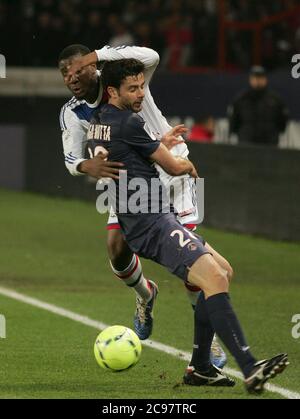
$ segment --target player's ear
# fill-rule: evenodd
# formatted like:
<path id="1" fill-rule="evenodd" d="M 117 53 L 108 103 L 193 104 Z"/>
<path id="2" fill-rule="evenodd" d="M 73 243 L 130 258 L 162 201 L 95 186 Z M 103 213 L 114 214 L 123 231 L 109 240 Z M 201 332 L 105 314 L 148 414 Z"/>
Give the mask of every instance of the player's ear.
<path id="1" fill-rule="evenodd" d="M 118 97 L 118 91 L 115 87 L 109 86 L 107 88 L 107 92 L 110 98 L 115 99 Z"/>

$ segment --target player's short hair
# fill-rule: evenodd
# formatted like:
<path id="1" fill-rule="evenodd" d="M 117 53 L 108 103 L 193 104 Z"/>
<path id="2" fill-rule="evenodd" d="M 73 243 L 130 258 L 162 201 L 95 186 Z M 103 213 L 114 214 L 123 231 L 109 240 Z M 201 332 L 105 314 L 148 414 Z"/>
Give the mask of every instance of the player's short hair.
<path id="1" fill-rule="evenodd" d="M 141 61 L 134 59 L 123 59 L 115 61 L 106 62 L 101 73 L 101 77 L 104 89 L 107 89 L 108 85 L 119 89 L 123 81 L 126 77 L 131 76 L 136 76 L 141 73 L 145 70 L 145 66 Z"/>
<path id="2" fill-rule="evenodd" d="M 86 46 L 79 44 L 72 44 L 63 49 L 60 54 L 58 60 L 59 64 L 62 60 L 65 60 L 76 55 L 82 55 L 82 56 L 86 55 L 91 52 L 89 48 Z"/>

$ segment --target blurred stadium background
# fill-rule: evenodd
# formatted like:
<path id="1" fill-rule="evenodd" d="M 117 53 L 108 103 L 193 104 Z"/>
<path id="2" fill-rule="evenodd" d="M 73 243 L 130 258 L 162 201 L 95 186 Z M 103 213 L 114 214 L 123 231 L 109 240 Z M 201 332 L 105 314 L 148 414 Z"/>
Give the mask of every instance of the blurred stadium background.
<path id="1" fill-rule="evenodd" d="M 57 68 L 57 58 L 61 50 L 70 43 L 83 43 L 94 49 L 109 43 L 113 45 L 136 44 L 153 48 L 160 52 L 161 63 L 153 79 L 151 89 L 156 101 L 171 124 L 183 122 L 190 128 L 199 119 L 211 116 L 215 122 L 213 144 L 190 144 L 191 155 L 198 165 L 202 176 L 207 178 L 206 199 L 206 223 L 211 226 L 264 235 L 271 238 L 297 240 L 300 236 L 300 219 L 294 215 L 300 199 L 299 189 L 300 171 L 299 158 L 300 132 L 299 82 L 291 76 L 292 57 L 300 51 L 300 0 L 257 1 L 233 0 L 160 1 L 76 0 L 17 0 L 13 2 L 0 0 L 0 26 L 1 30 L 0 51 L 7 61 L 7 79 L 0 79 L 0 114 L 1 154 L 0 185 L 10 187 L 65 196 L 94 199 L 94 185 L 87 185 L 85 180 L 72 179 L 64 168 L 58 118 L 59 110 L 69 96 Z M 249 68 L 254 64 L 263 64 L 267 70 L 271 88 L 279 94 L 289 110 L 290 119 L 285 132 L 280 136 L 279 147 L 239 147 L 237 136 L 228 134 L 228 107 L 240 91 L 247 88 Z M 46 178 L 39 175 L 42 171 L 47 174 Z"/>
<path id="2" fill-rule="evenodd" d="M 108 44 L 116 46 L 125 44 L 152 47 L 160 53 L 161 63 L 152 80 L 151 91 L 158 105 L 171 124 L 182 122 L 191 128 L 199 117 L 212 116 L 216 123 L 212 143 L 189 143 L 191 155 L 205 181 L 205 234 L 232 262 L 243 282 L 232 288 L 239 311 L 255 346 L 262 355 L 271 348 L 281 351 L 284 341 L 294 361 L 293 371 L 278 383 L 299 392 L 299 344 L 290 335 L 291 316 L 299 310 L 299 243 L 300 237 L 300 133 L 299 80 L 292 78 L 292 57 L 300 52 L 300 0 L 128 0 L 0 0 L 0 52 L 7 60 L 6 78 L 0 78 L 0 206 L 2 235 L 0 273 L 1 284 L 107 322 L 123 322 L 130 326 L 134 304 L 132 296 L 114 281 L 110 290 L 111 275 L 106 259 L 104 217 L 100 219 L 94 208 L 96 186 L 88 179 L 71 178 L 64 165 L 59 119 L 60 108 L 70 96 L 57 69 L 57 58 L 61 50 L 70 43 L 83 43 L 93 49 Z M 71 349 L 51 327 L 52 317 L 45 317 L 48 335 L 23 328 L 24 347 L 15 349 L 24 317 L 39 331 L 44 327 L 37 310 L 32 312 L 1 297 L 1 311 L 14 321 L 11 329 L 10 351 L 1 373 L 3 377 L 0 397 L 90 397 L 98 395 L 97 378 L 92 360 L 86 361 L 94 334 L 64 323 L 54 325 L 76 345 Z M 247 87 L 249 70 L 253 64 L 263 65 L 267 70 L 271 88 L 277 91 L 289 108 L 290 120 L 277 146 L 241 145 L 236 137 L 229 135 L 227 109 L 239 92 Z M 190 317 L 180 316 L 181 308 L 187 306 L 180 284 L 170 291 L 170 276 L 152 264 L 144 264 L 151 275 L 160 277 L 161 297 L 154 338 L 189 351 L 192 331 Z M 161 358 L 173 373 L 163 383 L 155 355 L 146 352 L 144 370 L 130 373 L 137 386 L 126 381 L 118 394 L 115 379 L 108 378 L 105 397 L 197 397 L 197 392 L 173 391 L 177 361 Z M 60 344 L 65 359 L 47 350 L 48 338 L 53 340 L 53 349 Z M 234 394 L 221 393 L 225 397 L 243 397 L 241 385 Z M 157 381 L 142 381 L 157 370 Z M 264 240 L 222 231 L 262 236 Z M 79 363 L 85 366 L 85 372 L 75 370 Z M 177 305 L 172 305 L 174 294 L 179 295 Z M 267 337 L 273 329 L 278 331 L 272 339 Z M 220 393 L 213 392 L 206 397 L 220 397 Z M 99 294 L 106 297 L 99 307 Z M 112 298 L 115 302 L 115 311 L 110 310 Z M 171 323 L 166 307 L 171 307 Z M 189 333 L 188 343 L 182 329 Z M 48 364 L 54 366 L 52 370 L 45 370 Z M 137 396 L 136 388 L 144 388 Z M 251 314 L 247 307 L 256 307 Z M 22 362 L 24 351 L 28 359 Z M 279 310 L 274 310 L 275 299 Z"/>

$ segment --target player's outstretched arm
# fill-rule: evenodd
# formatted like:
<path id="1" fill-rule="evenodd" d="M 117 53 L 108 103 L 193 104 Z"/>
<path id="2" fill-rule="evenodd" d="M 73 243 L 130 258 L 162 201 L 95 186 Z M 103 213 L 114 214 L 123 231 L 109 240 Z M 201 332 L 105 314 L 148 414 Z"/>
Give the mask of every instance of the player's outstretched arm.
<path id="1" fill-rule="evenodd" d="M 153 161 L 160 165 L 169 175 L 174 176 L 179 176 L 187 174 L 195 178 L 199 177 L 198 176 L 197 172 L 192 162 L 189 160 L 184 159 L 180 157 L 174 157 L 162 142 L 157 149 L 150 157 Z"/>
<path id="2" fill-rule="evenodd" d="M 111 61 L 123 59 L 129 59 L 133 58 L 143 62 L 146 68 L 155 65 L 159 64 L 159 54 L 154 50 L 150 48 L 137 46 L 133 46 L 111 47 L 107 45 L 100 49 L 95 51 L 98 57 L 98 61 Z"/>
<path id="3" fill-rule="evenodd" d="M 106 46 L 102 48 L 94 51 L 81 57 L 75 58 L 70 68 L 68 73 L 70 77 L 78 73 L 85 67 L 89 65 L 93 65 L 100 61 L 114 61 L 116 60 L 133 58 L 138 60 L 142 62 L 145 66 L 145 80 L 146 84 L 148 84 L 159 62 L 159 54 L 155 51 L 149 48 L 144 47 L 130 46 L 113 48 L 109 46 Z"/>

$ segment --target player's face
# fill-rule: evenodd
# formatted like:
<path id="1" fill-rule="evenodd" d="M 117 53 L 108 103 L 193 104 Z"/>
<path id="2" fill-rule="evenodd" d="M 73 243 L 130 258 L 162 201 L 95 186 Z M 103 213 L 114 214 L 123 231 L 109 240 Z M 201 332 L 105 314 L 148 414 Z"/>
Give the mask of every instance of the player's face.
<path id="1" fill-rule="evenodd" d="M 120 106 L 124 109 L 129 109 L 136 113 L 140 112 L 142 109 L 142 103 L 145 95 L 144 90 L 145 81 L 143 73 L 138 74 L 140 75 L 134 76 L 128 76 L 122 83 L 118 92 L 119 98 L 119 102 Z"/>
<path id="2" fill-rule="evenodd" d="M 89 96 L 90 92 L 93 88 L 95 84 L 95 80 L 97 79 L 96 66 L 94 65 L 87 66 L 72 76 L 69 71 L 72 64 L 76 60 L 77 56 L 75 56 L 68 59 L 62 60 L 59 64 L 59 68 L 62 74 L 64 81 L 64 83 L 76 98 L 80 100 L 84 99 Z"/>

